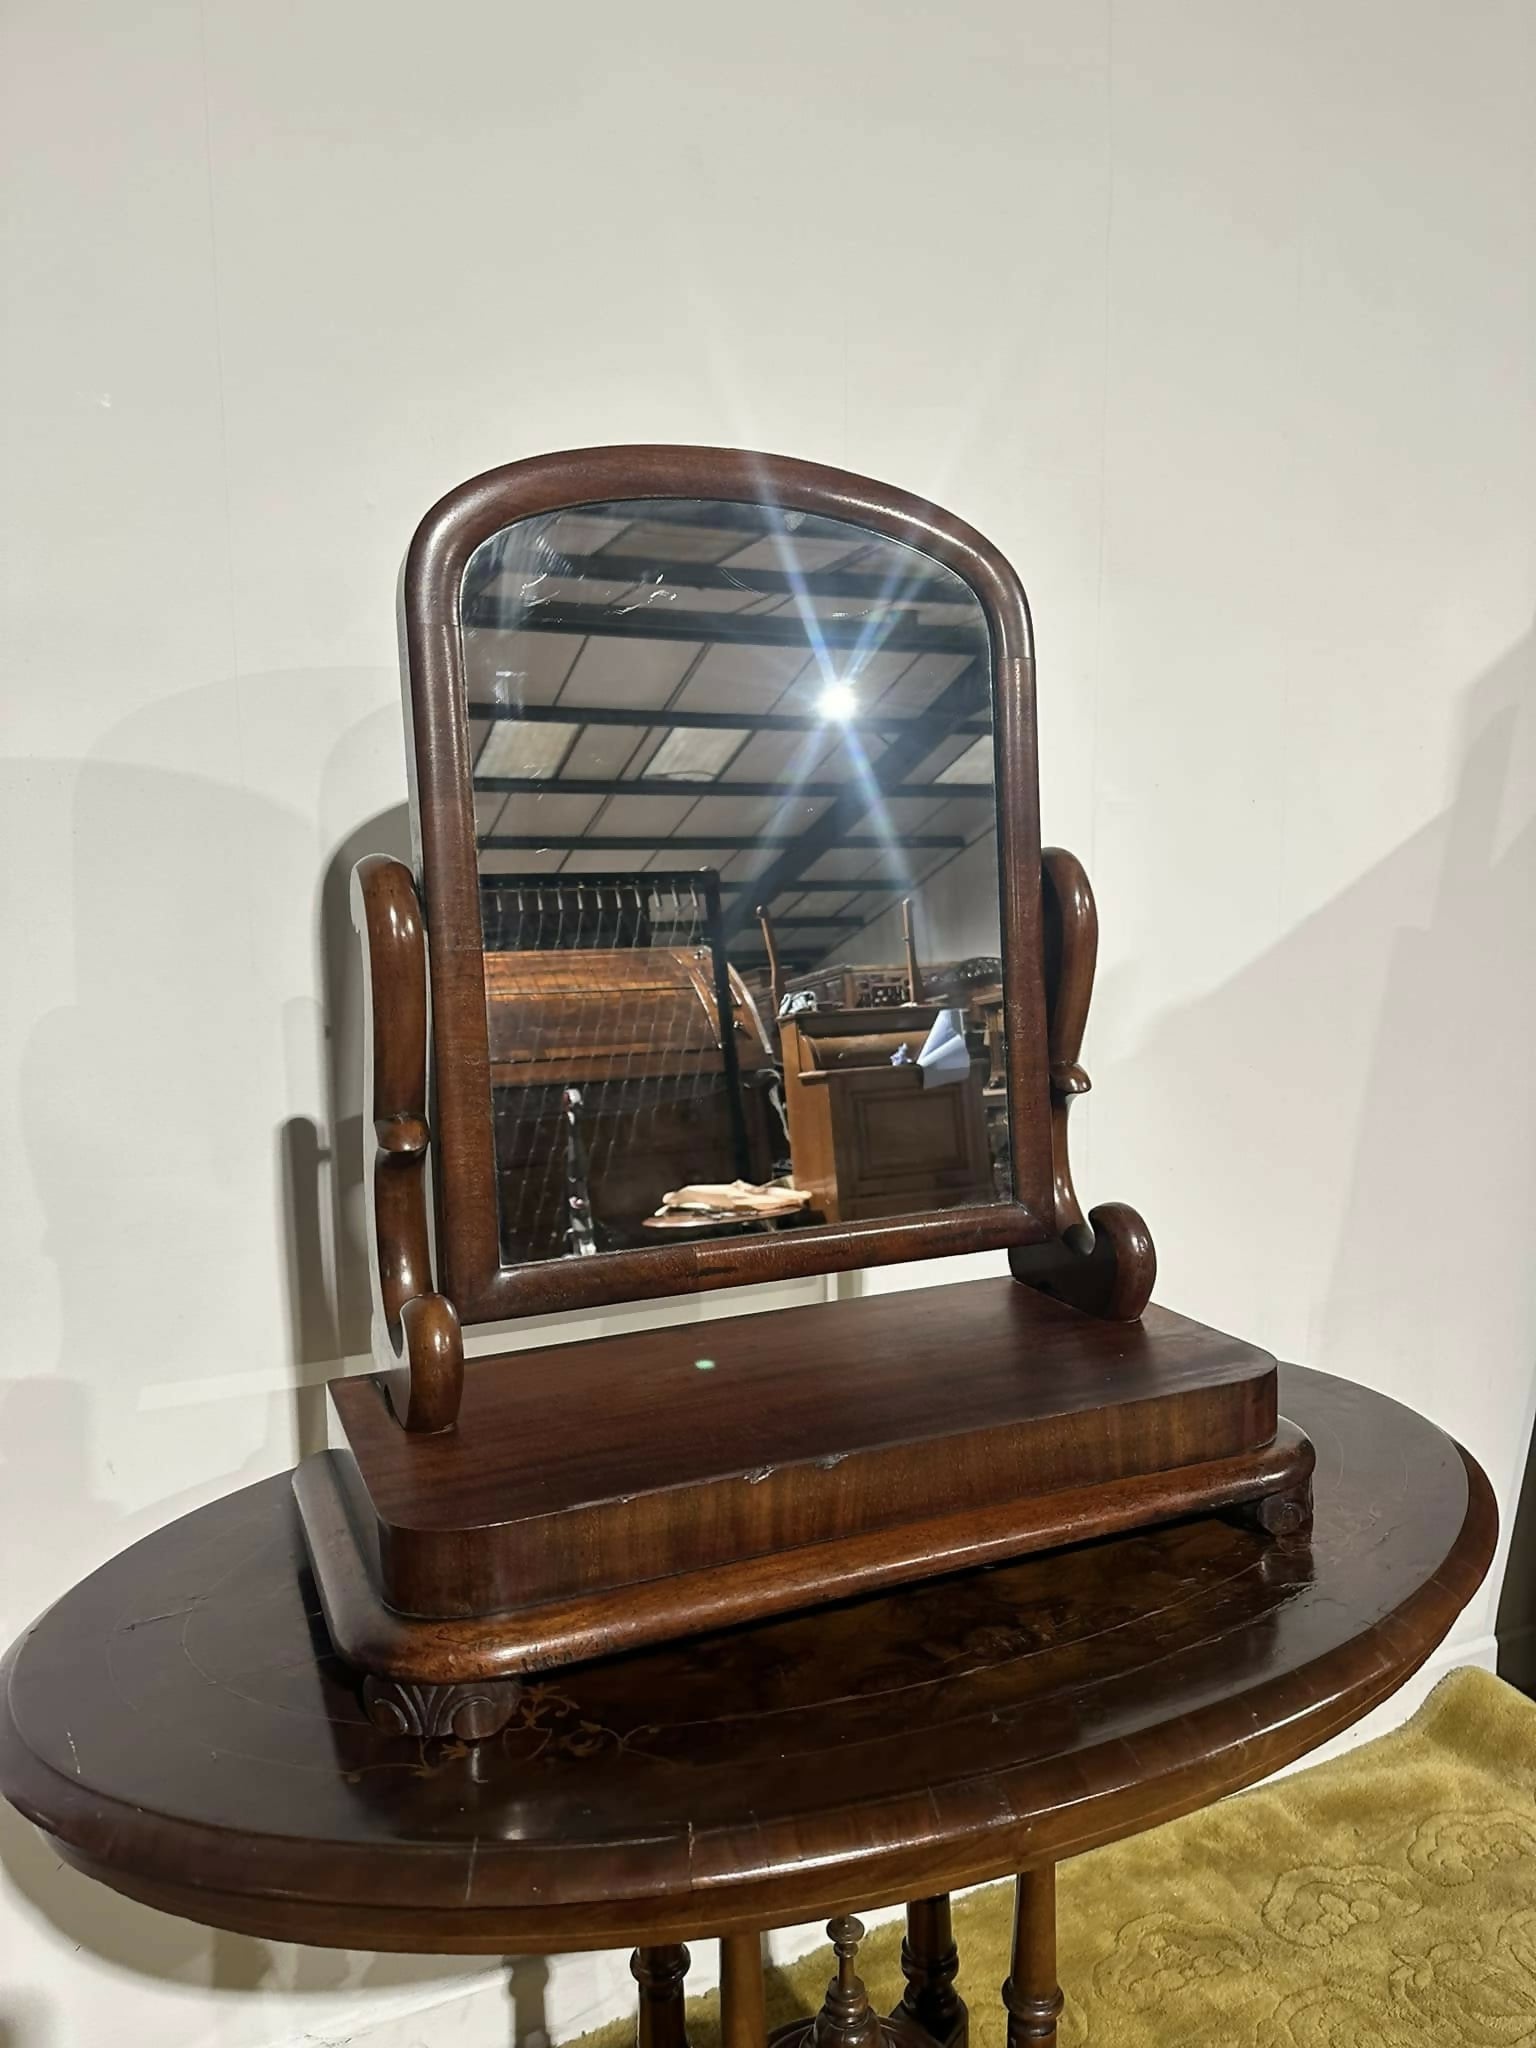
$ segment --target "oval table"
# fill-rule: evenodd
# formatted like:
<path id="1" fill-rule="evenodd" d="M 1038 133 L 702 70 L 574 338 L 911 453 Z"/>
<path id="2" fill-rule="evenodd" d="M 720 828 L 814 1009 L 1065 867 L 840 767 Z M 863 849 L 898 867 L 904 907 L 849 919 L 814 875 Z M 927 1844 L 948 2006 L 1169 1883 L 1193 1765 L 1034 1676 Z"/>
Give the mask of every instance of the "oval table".
<path id="1" fill-rule="evenodd" d="M 1316 1522 L 1309 1536 L 1274 1540 L 1233 1519 L 1189 1520 L 562 1672 L 530 1687 L 506 1732 L 479 1747 L 382 1735 L 363 1715 L 354 1678 L 329 1653 L 285 1475 L 255 1484 L 142 1540 L 59 1601 L 9 1653 L 0 1730 L 0 1787 L 79 1869 L 138 1900 L 213 1926 L 297 1942 L 424 1952 L 553 1952 L 637 1942 L 643 2044 L 679 2044 L 687 1938 L 722 1938 L 724 2029 L 732 2048 L 762 2041 L 761 1929 L 907 1900 L 906 1995 L 885 2037 L 963 2042 L 947 1894 L 974 1881 L 1019 1876 L 1013 1976 L 1005 1990 L 1013 2048 L 1055 2039 L 1055 1863 L 1199 1806 L 1294 1761 L 1389 1695 L 1442 1638 L 1490 1564 L 1497 1516 L 1484 1474 L 1448 1437 L 1402 1405 L 1341 1381 L 1291 1367 L 1281 1383 L 1284 1409 L 1316 1442 Z M 824 2044 L 879 2041 L 852 1964 L 857 1922 L 834 1928 L 841 1963 L 822 2018 Z"/>

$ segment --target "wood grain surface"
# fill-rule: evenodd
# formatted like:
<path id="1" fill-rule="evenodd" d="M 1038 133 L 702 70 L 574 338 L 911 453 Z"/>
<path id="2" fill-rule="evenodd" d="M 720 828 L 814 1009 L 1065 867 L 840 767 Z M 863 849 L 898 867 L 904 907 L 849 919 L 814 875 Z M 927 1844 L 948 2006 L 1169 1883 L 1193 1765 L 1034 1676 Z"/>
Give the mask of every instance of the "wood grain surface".
<path id="1" fill-rule="evenodd" d="M 1281 1405 L 1318 1445 L 1317 1518 L 1310 1537 L 1275 1541 L 1219 1517 L 1191 1520 L 582 1667 L 528 1690 L 505 1733 L 477 1746 L 385 1736 L 367 1723 L 352 1679 L 327 1650 L 286 1474 L 244 1489 L 134 1545 L 51 1609 L 9 1655 L 0 1721 L 0 1788 L 81 1868 L 136 1897 L 209 1924 L 322 1944 L 429 1951 L 560 1950 L 728 1933 L 918 1897 L 1045 1864 L 1207 1802 L 1300 1756 L 1387 1696 L 1440 1640 L 1487 1570 L 1497 1529 L 1482 1471 L 1439 1430 L 1384 1396 L 1312 1372 L 1285 1370 Z"/>
<path id="2" fill-rule="evenodd" d="M 1002 1278 L 737 1317 L 575 1343 L 533 1356 L 480 1359 L 466 1367 L 458 1429 L 434 1436 L 400 1430 L 376 1378 L 337 1380 L 330 1391 L 356 1471 L 346 1465 L 360 1528 L 377 1522 L 383 1594 L 400 1613 L 429 1616 L 482 1614 L 919 1522 L 947 1512 L 1235 1457 L 1271 1444 L 1277 1421 L 1274 1360 L 1254 1346 L 1157 1308 L 1136 1325 L 1107 1324 Z"/>

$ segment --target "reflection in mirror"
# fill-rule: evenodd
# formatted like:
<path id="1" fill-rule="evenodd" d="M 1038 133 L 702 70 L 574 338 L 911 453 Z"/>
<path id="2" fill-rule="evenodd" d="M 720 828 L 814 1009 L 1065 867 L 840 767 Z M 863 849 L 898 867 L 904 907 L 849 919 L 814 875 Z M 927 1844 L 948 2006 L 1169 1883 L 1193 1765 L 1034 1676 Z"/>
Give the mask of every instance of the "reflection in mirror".
<path id="1" fill-rule="evenodd" d="M 933 559 L 860 527 L 754 504 L 657 499 L 593 505 L 523 520 L 486 540 L 466 568 L 461 608 L 476 808 L 502 1259 L 509 1264 L 725 1234 L 889 1218 L 1006 1199 L 1009 1193 L 989 644 L 985 614 L 968 584 Z"/>

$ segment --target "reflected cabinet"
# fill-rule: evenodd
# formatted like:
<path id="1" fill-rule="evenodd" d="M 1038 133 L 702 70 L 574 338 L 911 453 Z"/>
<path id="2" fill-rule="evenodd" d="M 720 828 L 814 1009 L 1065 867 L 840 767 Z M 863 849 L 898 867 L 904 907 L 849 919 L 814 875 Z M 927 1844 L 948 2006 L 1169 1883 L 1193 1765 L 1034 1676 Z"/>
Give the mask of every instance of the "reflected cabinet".
<path id="1" fill-rule="evenodd" d="M 480 1735 L 504 1722 L 528 1671 L 1201 1507 L 1234 1511 L 1294 1532 L 1308 1517 L 1311 1447 L 1277 1413 L 1273 1360 L 1252 1346 L 1147 1306 L 1156 1266 L 1147 1226 L 1122 1203 L 1081 1211 L 1067 1153 L 1098 935 L 1089 882 L 1071 855 L 1039 846 L 1033 645 L 1024 591 L 1004 556 L 962 520 L 899 490 L 814 464 L 736 450 L 627 446 L 532 458 L 454 489 L 422 520 L 405 561 L 400 598 L 416 864 L 364 860 L 353 893 L 367 965 L 376 1372 L 333 1387 L 339 1443 L 295 1479 L 328 1625 L 381 1718 Z M 1006 1251 L 1011 1278 L 464 1359 L 463 1326 L 985 1249 Z"/>

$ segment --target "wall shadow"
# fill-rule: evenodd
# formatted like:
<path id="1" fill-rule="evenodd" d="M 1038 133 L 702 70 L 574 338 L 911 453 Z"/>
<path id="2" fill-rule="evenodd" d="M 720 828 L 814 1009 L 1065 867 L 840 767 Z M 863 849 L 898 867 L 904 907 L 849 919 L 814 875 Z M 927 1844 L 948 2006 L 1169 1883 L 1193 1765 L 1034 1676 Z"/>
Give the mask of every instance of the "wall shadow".
<path id="1" fill-rule="evenodd" d="M 529 1955 L 510 1958 L 508 1974 L 508 1992 L 512 2008 L 512 2035 L 515 2048 L 548 2048 L 549 2034 L 547 1995 L 550 1978 L 550 1965 L 547 1958 Z"/>
<path id="2" fill-rule="evenodd" d="M 1536 643 L 1525 637 L 1466 691 L 1447 806 L 1225 984 L 1168 1013 L 1104 1075 L 1094 1133 L 1093 1196 L 1122 1195 L 1145 1209 L 1160 1251 L 1158 1298 L 1324 1369 L 1380 1387 L 1464 1438 L 1506 1500 L 1516 1493 L 1531 1441 L 1536 1291 L 1529 1199 L 1536 1130 L 1536 676 Z M 1496 1626 L 1502 1639 L 1536 1629 L 1536 1478 L 1527 1469 Z M 1209 1251 L 1218 1214 L 1222 1258 Z"/>
<path id="3" fill-rule="evenodd" d="M 0 797 L 23 843 L 71 879 L 72 911 L 33 939 L 68 947 L 47 958 L 48 980 L 69 996 L 36 1018 L 21 1052 L 19 1169 L 32 1198 L 12 1236 L 15 1282 L 49 1341 L 13 1345 L 0 1386 L 0 1516 L 7 1533 L 4 1640 L 103 1560 L 194 1507 L 276 1470 L 323 1441 L 323 1393 L 344 1349 L 329 1248 L 335 1158 L 360 1159 L 358 1008 L 345 886 L 352 838 L 326 866 L 313 818 L 197 767 L 238 727 L 250 747 L 290 745 L 315 679 L 298 675 L 212 684 L 138 712 L 85 759 L 31 761 L 0 770 Z M 0 1803 L 0 1864 L 10 1885 L 9 1910 L 42 1918 L 82 1962 L 185 1992 L 341 1997 L 326 2023 L 341 2028 L 354 1994 L 486 1979 L 494 1959 L 331 1952 L 225 1934 L 156 1912 L 78 1874 L 14 1809 Z M 60 2012 L 17 2002 L 0 2013 L 0 2043 L 19 2048 L 56 2038 Z M 350 1146 L 303 1112 L 272 1122 L 272 1103 L 312 1097 L 310 1075 L 353 1118 Z M 368 1298 L 359 1241 L 341 1263 L 351 1303 Z M 185 2041 L 218 2033 L 218 2011 L 187 2009 Z M 387 821 L 359 829 L 357 853 L 391 845 Z M 314 987 L 318 947 L 329 1005 L 276 992 Z M 402 842 L 404 805 L 383 814 Z M 251 700 L 272 695 L 255 733 Z M 141 763 L 188 758 L 186 773 Z"/>

